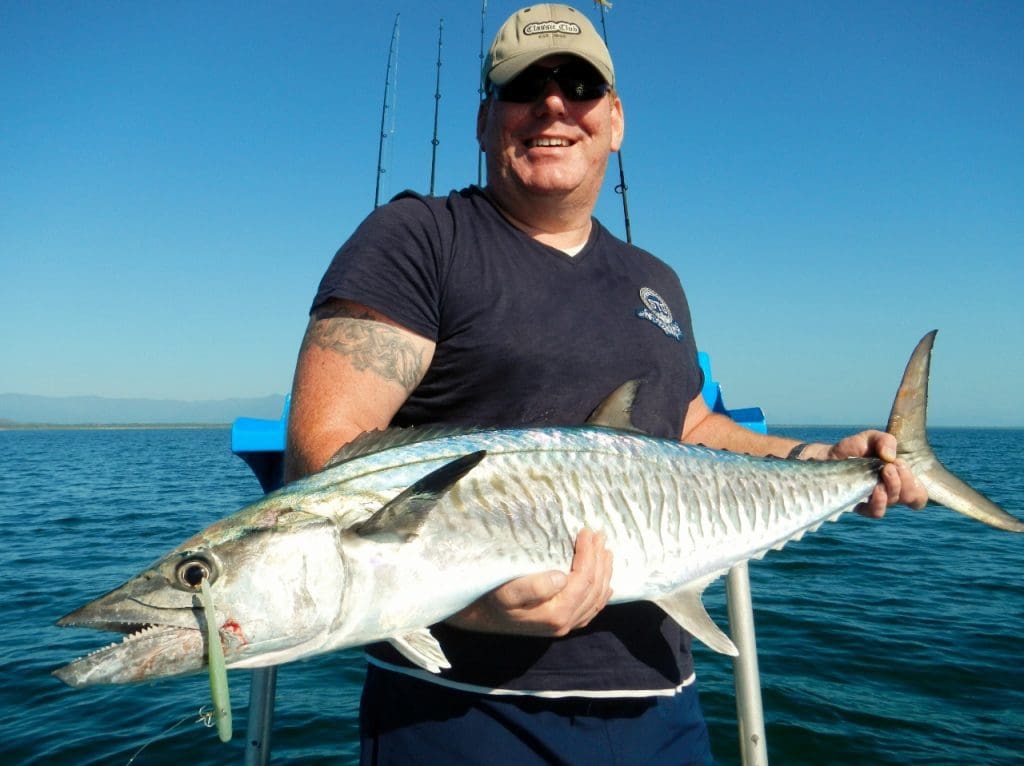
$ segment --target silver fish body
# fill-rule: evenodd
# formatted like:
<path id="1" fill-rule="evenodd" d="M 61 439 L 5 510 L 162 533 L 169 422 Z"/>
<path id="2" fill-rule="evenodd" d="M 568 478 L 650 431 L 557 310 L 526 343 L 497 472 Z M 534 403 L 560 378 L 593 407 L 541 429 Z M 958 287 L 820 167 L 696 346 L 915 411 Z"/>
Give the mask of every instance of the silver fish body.
<path id="1" fill-rule="evenodd" d="M 202 531 L 123 586 L 63 618 L 59 623 L 130 631 L 149 625 L 141 634 L 63 667 L 55 675 L 73 686 L 134 681 L 198 671 L 204 664 L 203 634 L 207 617 L 195 596 L 205 578 L 216 596 L 218 627 L 228 667 L 259 667 L 379 640 L 389 640 L 412 661 L 435 672 L 449 665 L 428 629 L 509 579 L 534 572 L 569 568 L 576 536 L 583 527 L 603 532 L 613 555 L 613 601 L 653 600 L 692 634 L 720 652 L 736 653 L 731 641 L 711 622 L 699 600 L 704 588 L 736 563 L 764 555 L 864 502 L 876 485 L 882 462 L 870 459 L 819 462 L 750 457 L 645 436 L 628 430 L 629 391 L 619 404 L 605 407 L 597 425 L 574 428 L 498 429 L 458 432 L 430 430 L 367 435 L 342 450 L 325 470 L 294 483 Z M 932 334 L 928 335 L 913 356 L 889 421 L 915 474 L 950 507 L 1004 529 L 1024 532 L 1024 525 L 945 471 L 926 443 L 921 392 L 925 389 Z"/>
<path id="2" fill-rule="evenodd" d="M 410 539 L 402 539 L 392 554 L 401 587 L 429 581 L 434 597 L 425 603 L 420 593 L 411 596 L 421 625 L 442 619 L 482 594 L 518 575 L 569 566 L 577 533 L 584 527 L 605 533 L 614 558 L 613 601 L 655 600 L 676 592 L 681 585 L 717 573 L 791 539 L 864 500 L 876 484 L 879 462 L 872 460 L 814 463 L 754 458 L 594 427 L 487 431 L 437 439 L 370 457 L 367 462 L 399 461 L 390 465 L 380 464 L 373 474 L 339 479 L 339 483 L 384 505 L 410 483 L 409 464 L 435 471 L 466 454 L 485 452 L 487 457 L 449 489 Z M 374 538 L 352 548 L 353 558 L 374 558 L 382 541 Z M 380 582 L 379 567 L 363 566 L 360 571 Z M 343 464 L 355 473 L 365 466 Z"/>

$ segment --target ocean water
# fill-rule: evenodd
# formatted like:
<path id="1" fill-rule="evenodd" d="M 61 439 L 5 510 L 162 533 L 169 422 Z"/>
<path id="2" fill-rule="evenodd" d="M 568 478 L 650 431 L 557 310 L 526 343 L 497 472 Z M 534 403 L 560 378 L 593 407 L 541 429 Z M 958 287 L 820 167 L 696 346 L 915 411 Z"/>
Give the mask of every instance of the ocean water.
<path id="1" fill-rule="evenodd" d="M 849 515 L 751 566 L 770 761 L 774 764 L 979 764 L 994 766 L 1024 763 L 1024 536 L 994 530 L 932 506 L 920 513 L 895 508 L 880 522 Z M 227 429 L 0 431 L 0 560 L 4 583 L 3 640 L 0 644 L 0 764 L 230 764 L 242 762 L 249 681 L 246 670 L 230 673 L 236 736 L 226 745 L 198 720 L 200 708 L 209 702 L 204 675 L 125 687 L 67 688 L 49 672 L 105 643 L 104 633 L 54 627 L 57 618 L 117 585 L 194 532 L 259 496 L 259 487 L 245 465 L 230 453 Z M 359 651 L 348 651 L 282 667 L 279 673 L 272 762 L 349 764 L 356 758 L 357 710 L 363 663 Z M 1024 517 L 1024 430 L 933 430 L 932 444 L 946 464 L 1016 515 Z M 739 764 L 730 660 L 697 646 L 698 677 L 719 764 Z M 724 586 L 708 591 L 709 610 L 725 626 Z M 792 435 L 811 440 L 832 440 L 846 430 L 786 429 Z"/>

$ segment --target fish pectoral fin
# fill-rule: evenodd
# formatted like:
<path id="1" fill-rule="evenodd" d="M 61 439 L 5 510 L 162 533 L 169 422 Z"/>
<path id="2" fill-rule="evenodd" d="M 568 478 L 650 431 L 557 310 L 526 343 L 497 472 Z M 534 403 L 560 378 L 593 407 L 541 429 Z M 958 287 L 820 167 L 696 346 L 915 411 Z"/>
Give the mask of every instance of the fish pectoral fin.
<path id="1" fill-rule="evenodd" d="M 710 577 L 690 584 L 665 597 L 653 601 L 683 628 L 710 648 L 720 653 L 735 657 L 739 655 L 739 651 L 733 642 L 713 621 L 703 605 L 701 597 L 703 592 L 708 585 L 719 578 L 722 573 L 716 573 Z"/>
<path id="2" fill-rule="evenodd" d="M 417 481 L 381 508 L 368 519 L 352 529 L 362 537 L 384 537 L 406 541 L 417 534 L 428 514 L 449 489 L 481 461 L 487 452 L 482 450 L 458 458 L 433 471 Z"/>
<path id="3" fill-rule="evenodd" d="M 422 628 L 406 635 L 393 637 L 388 640 L 403 656 L 418 666 L 432 673 L 438 673 L 451 667 L 440 645 L 427 628 Z"/>

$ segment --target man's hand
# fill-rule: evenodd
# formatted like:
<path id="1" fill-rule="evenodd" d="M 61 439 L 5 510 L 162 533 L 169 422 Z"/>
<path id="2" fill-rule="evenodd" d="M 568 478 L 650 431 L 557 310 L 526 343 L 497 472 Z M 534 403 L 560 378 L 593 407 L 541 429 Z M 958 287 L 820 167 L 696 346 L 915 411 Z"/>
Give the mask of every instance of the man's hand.
<path id="1" fill-rule="evenodd" d="M 604 608 L 611 596 L 610 581 L 612 569 L 612 555 L 604 546 L 604 535 L 584 529 L 577 536 L 570 573 L 552 571 L 517 578 L 495 589 L 449 619 L 449 623 L 461 628 L 483 632 L 539 636 L 563 636 L 575 629 L 586 626 Z"/>
<path id="2" fill-rule="evenodd" d="M 809 445 L 800 456 L 805 459 L 812 458 L 831 460 L 858 457 L 876 457 L 887 463 L 880 472 L 879 482 L 869 499 L 855 510 L 859 513 L 872 518 L 881 518 L 889 506 L 902 504 L 920 511 L 928 501 L 927 491 L 917 480 L 904 462 L 896 457 L 897 442 L 894 436 L 883 431 L 869 430 L 843 438 L 834 445 Z"/>

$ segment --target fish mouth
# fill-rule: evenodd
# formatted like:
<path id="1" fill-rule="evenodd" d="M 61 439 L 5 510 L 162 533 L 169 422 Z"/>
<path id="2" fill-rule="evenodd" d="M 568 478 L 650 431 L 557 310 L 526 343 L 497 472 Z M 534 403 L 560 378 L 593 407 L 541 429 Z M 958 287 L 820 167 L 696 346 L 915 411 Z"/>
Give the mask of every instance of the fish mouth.
<path id="1" fill-rule="evenodd" d="M 205 665 L 206 645 L 204 634 L 206 619 L 203 608 L 179 601 L 175 606 L 155 606 L 135 597 L 115 591 L 66 615 L 55 623 L 60 627 L 78 627 L 121 634 L 121 640 L 100 648 L 52 673 L 70 686 L 78 687 L 100 684 L 132 683 L 163 677 L 187 674 L 201 670 Z"/>
<path id="2" fill-rule="evenodd" d="M 147 628 L 166 626 L 193 629 L 198 629 L 203 619 L 204 610 L 197 604 L 180 601 L 175 605 L 157 606 L 136 597 L 124 595 L 117 590 L 93 601 L 57 620 L 56 625 L 60 627 L 82 627 L 125 634 L 129 636 Z"/>
<path id="3" fill-rule="evenodd" d="M 204 636 L 198 625 L 190 628 L 172 625 L 102 622 L 76 623 L 64 618 L 57 625 L 86 627 L 117 632 L 123 635 L 122 640 L 100 648 L 56 670 L 52 674 L 68 685 L 77 688 L 99 684 L 114 684 L 135 683 L 153 679 L 188 674 L 201 670 L 205 666 L 206 649 Z"/>

